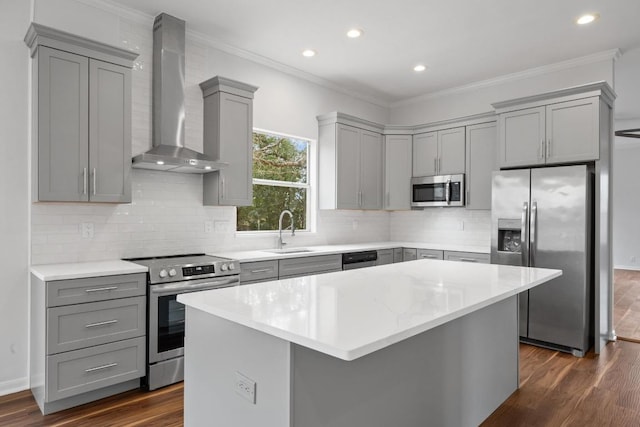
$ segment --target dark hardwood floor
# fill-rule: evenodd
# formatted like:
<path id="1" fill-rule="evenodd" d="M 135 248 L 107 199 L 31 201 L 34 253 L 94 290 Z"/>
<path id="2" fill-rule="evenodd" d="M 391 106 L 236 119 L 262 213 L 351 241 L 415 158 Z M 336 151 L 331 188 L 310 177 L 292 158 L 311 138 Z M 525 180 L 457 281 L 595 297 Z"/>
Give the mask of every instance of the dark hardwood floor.
<path id="1" fill-rule="evenodd" d="M 619 337 L 634 340 L 640 341 L 640 271 L 624 270 L 614 270 L 614 329 Z"/>
<path id="2" fill-rule="evenodd" d="M 554 426 L 640 426 L 640 344 L 620 341 L 608 344 L 599 357 L 592 353 L 583 358 L 577 358 L 570 355 L 521 344 L 521 387 L 484 422 L 481 426 Z M 20 392 L 0 398 L 0 426 L 88 426 L 92 427 L 123 426 L 181 426 L 183 422 L 182 410 L 183 388 L 182 383 L 151 392 L 133 391 L 79 407 L 42 417 L 29 391 Z M 216 427 L 213 419 L 211 427 Z"/>

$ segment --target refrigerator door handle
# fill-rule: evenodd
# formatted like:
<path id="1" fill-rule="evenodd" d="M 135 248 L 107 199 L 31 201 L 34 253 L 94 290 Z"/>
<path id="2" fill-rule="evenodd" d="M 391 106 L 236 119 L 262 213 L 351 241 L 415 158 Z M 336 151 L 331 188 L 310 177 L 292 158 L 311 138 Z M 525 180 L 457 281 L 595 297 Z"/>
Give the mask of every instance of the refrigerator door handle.
<path id="1" fill-rule="evenodd" d="M 529 202 L 524 202 L 522 207 L 521 220 L 521 255 L 522 259 L 521 266 L 528 266 L 529 251 L 528 232 Z"/>
<path id="2" fill-rule="evenodd" d="M 535 262 L 536 253 L 537 237 L 537 202 L 533 201 L 531 206 L 530 227 L 530 262 L 529 267 L 535 267 L 536 263 Z"/>
<path id="3" fill-rule="evenodd" d="M 445 185 L 445 200 L 447 205 L 450 204 L 451 198 L 451 181 L 452 180 L 448 179 Z"/>

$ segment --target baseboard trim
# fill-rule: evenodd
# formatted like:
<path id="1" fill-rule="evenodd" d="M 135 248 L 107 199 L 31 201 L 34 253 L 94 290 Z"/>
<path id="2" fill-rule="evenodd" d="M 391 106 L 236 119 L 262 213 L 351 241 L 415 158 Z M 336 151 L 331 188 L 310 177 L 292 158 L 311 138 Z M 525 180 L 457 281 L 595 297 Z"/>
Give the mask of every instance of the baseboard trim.
<path id="1" fill-rule="evenodd" d="M 615 265 L 614 268 L 614 270 L 627 270 L 636 271 L 640 271 L 640 266 L 631 266 L 619 265 Z"/>
<path id="2" fill-rule="evenodd" d="M 26 377 L 16 379 L 2 382 L 0 382 L 0 396 L 2 396 L 22 391 L 29 389 L 29 379 L 30 378 Z"/>

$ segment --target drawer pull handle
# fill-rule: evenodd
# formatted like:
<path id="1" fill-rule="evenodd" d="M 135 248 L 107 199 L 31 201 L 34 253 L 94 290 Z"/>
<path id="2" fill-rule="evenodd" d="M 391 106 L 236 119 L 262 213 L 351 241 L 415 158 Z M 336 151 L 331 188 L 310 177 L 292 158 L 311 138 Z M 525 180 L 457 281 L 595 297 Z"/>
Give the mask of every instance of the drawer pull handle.
<path id="1" fill-rule="evenodd" d="M 421 254 L 421 258 L 425 258 L 434 259 L 438 258 L 437 256 L 433 255 L 427 255 L 423 254 L 422 256 Z"/>
<path id="2" fill-rule="evenodd" d="M 106 369 L 113 367 L 118 366 L 118 363 L 111 363 L 109 364 L 108 364 L 96 367 L 85 369 L 85 372 L 88 373 L 101 370 Z"/>
<path id="3" fill-rule="evenodd" d="M 113 324 L 117 323 L 119 321 L 116 319 L 112 320 L 94 323 L 85 325 L 85 328 L 89 328 L 102 326 L 106 325 Z"/>
<path id="4" fill-rule="evenodd" d="M 86 293 L 99 292 L 109 291 L 118 289 L 118 287 L 116 286 L 110 286 L 112 287 L 107 287 L 90 289 L 86 289 L 85 291 Z"/>
<path id="5" fill-rule="evenodd" d="M 263 273 L 272 271 L 272 269 L 270 268 L 263 268 L 265 269 L 261 269 L 251 270 L 251 273 L 254 274 Z"/>
<path id="6" fill-rule="evenodd" d="M 460 258 L 459 260 L 463 262 L 477 262 L 477 259 L 471 258 Z"/>

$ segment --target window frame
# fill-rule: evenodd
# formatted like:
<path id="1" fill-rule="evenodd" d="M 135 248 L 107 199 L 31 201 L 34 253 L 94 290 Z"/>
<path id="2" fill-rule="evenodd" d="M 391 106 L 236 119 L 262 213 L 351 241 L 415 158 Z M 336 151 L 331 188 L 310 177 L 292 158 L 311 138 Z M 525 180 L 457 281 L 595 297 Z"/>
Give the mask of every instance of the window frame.
<path id="1" fill-rule="evenodd" d="M 292 188 L 302 188 L 306 189 L 306 229 L 296 229 L 296 233 L 300 232 L 304 234 L 315 233 L 316 229 L 316 216 L 317 197 L 315 189 L 317 174 L 317 140 L 306 137 L 302 137 L 280 132 L 257 128 L 253 128 L 252 133 L 257 133 L 300 140 L 307 142 L 307 183 L 302 183 L 289 181 L 271 180 L 259 178 L 253 178 L 253 167 L 252 170 L 252 181 L 251 185 L 263 185 Z M 235 231 L 237 235 L 243 236 L 256 235 L 277 235 L 279 230 L 238 230 L 237 213 L 236 209 Z M 253 149 L 252 151 L 252 166 L 253 164 Z"/>

